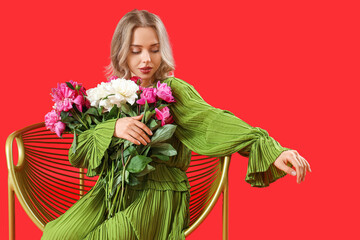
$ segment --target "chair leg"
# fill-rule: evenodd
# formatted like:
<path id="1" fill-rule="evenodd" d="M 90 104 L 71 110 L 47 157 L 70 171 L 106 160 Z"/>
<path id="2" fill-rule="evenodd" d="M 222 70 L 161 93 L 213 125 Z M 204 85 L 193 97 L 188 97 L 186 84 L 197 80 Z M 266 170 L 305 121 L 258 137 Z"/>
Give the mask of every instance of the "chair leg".
<path id="1" fill-rule="evenodd" d="M 8 202 L 9 220 L 9 240 L 14 240 L 15 238 L 15 204 L 14 193 L 11 179 L 8 179 Z"/>
<path id="2" fill-rule="evenodd" d="M 223 211 L 222 209 L 223 215 L 223 240 L 228 240 L 228 179 L 226 176 L 226 180 L 224 185 L 223 196 Z"/>

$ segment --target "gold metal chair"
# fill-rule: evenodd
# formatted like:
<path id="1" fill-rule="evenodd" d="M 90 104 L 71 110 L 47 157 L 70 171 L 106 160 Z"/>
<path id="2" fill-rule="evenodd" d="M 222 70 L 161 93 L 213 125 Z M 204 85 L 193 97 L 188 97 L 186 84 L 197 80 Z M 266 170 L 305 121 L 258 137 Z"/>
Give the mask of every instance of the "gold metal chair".
<path id="1" fill-rule="evenodd" d="M 37 227 L 43 231 L 46 223 L 58 217 L 66 211 L 89 190 L 95 185 L 96 179 L 87 177 L 83 169 L 72 167 L 67 158 L 68 150 L 73 139 L 71 134 L 64 134 L 63 138 L 59 138 L 53 133 L 46 129 L 43 122 L 41 122 L 16 131 L 9 135 L 6 142 L 6 152 L 8 171 L 9 222 L 9 239 L 15 239 L 15 203 L 14 192 L 27 214 Z M 216 158 L 193 154 L 187 174 L 191 186 L 190 211 L 190 225 L 184 234 L 188 236 L 202 223 L 213 208 L 223 192 L 223 239 L 228 239 L 228 172 L 231 156 Z M 13 144 L 16 139 L 17 149 Z M 14 159 L 18 159 L 15 166 Z"/>

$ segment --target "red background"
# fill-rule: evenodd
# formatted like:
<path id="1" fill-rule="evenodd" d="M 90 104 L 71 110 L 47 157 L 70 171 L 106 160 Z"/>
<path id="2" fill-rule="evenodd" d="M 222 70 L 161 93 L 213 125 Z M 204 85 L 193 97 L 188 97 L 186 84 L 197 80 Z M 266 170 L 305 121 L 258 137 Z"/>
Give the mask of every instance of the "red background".
<path id="1" fill-rule="evenodd" d="M 245 182 L 248 159 L 237 154 L 233 156 L 229 172 L 230 190 L 230 239 L 358 239 L 359 196 L 358 171 L 360 165 L 358 151 L 359 95 L 359 8 L 354 1 L 241 1 L 219 1 L 215 3 L 192 1 L 172 5 L 170 1 L 139 1 L 107 1 L 101 4 L 96 1 L 14 1 L 0 4 L 1 47 L 1 146 L 5 145 L 6 137 L 12 132 L 33 123 L 43 121 L 43 116 L 51 109 L 50 89 L 58 83 L 70 80 L 81 82 L 89 88 L 104 80 L 104 68 L 109 62 L 110 42 L 117 23 L 125 13 L 135 8 L 148 10 L 160 16 L 168 31 L 173 48 L 176 65 L 175 76 L 193 85 L 204 99 L 212 106 L 228 110 L 254 127 L 261 127 L 284 146 L 297 150 L 310 163 L 313 173 L 307 173 L 305 182 L 297 185 L 295 177 L 289 175 L 273 183 L 267 188 L 253 188 Z M 221 239 L 221 206 L 220 201 L 207 219 L 188 239 Z M 1 239 L 8 239 L 7 182 L 7 168 L 3 146 L 0 169 L 1 217 Z M 30 220 L 16 199 L 16 229 L 17 239 L 40 239 L 42 233 Z"/>

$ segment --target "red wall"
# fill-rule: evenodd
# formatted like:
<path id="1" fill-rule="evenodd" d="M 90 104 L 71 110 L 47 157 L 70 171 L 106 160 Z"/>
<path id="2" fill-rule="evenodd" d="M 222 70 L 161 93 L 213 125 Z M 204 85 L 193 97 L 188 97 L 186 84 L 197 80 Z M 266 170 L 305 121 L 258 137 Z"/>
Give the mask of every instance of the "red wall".
<path id="1" fill-rule="evenodd" d="M 355 114 L 359 111 L 359 59 L 359 10 L 354 1 L 242 1 L 220 1 L 211 5 L 209 1 L 183 1 L 173 6 L 170 1 L 139 1 L 108 1 L 100 4 L 87 1 L 15 1 L 0 3 L 1 49 L 1 146 L 5 145 L 6 137 L 12 132 L 33 123 L 43 121 L 43 116 L 51 109 L 50 89 L 60 82 L 71 80 L 82 82 L 88 89 L 105 80 L 102 72 L 109 61 L 110 40 L 117 23 L 125 13 L 135 8 L 148 10 L 160 16 L 168 30 L 177 66 L 175 76 L 192 84 L 209 104 L 230 111 L 251 125 L 263 128 L 284 146 L 297 150 L 311 165 L 313 172 L 307 174 L 305 182 L 297 185 L 295 177 L 287 176 L 271 184 L 269 188 L 253 188 L 245 182 L 247 159 L 238 155 L 233 156 L 230 169 L 230 239 L 355 239 L 357 223 L 351 219 L 359 214 L 358 197 L 354 196 L 358 188 L 359 157 L 358 152 L 359 117 Z M 221 239 L 221 209 L 219 204 L 205 222 L 189 239 Z M 0 169 L 1 217 L 1 239 L 8 239 L 7 182 L 7 170 L 3 146 Z M 16 213 L 17 239 L 40 239 L 41 233 L 16 202 Z"/>

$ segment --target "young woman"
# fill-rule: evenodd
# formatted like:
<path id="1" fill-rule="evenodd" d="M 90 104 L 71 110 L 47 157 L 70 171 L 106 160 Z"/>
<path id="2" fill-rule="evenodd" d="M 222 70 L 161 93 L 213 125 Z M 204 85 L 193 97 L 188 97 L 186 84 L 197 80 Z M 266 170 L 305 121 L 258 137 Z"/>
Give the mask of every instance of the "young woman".
<path id="1" fill-rule="evenodd" d="M 189 212 L 190 186 L 185 172 L 188 168 L 191 156 L 191 151 L 210 156 L 223 156 L 232 154 L 237 152 L 243 156 L 249 157 L 249 165 L 245 181 L 256 187 L 267 187 L 271 183 L 287 174 L 292 174 L 297 177 L 297 183 L 304 182 L 306 171 L 311 171 L 308 163 L 297 151 L 282 147 L 279 143 L 269 136 L 266 130 L 257 127 L 253 127 L 243 121 L 230 112 L 213 107 L 206 103 L 191 85 L 180 79 L 168 76 L 169 72 L 174 71 L 174 63 L 167 33 L 163 24 L 157 16 L 146 11 L 133 10 L 125 15 L 119 22 L 114 34 L 111 45 L 111 63 L 108 68 L 109 74 L 128 79 L 135 75 L 141 78 L 143 87 L 154 87 L 158 80 L 171 86 L 176 102 L 169 108 L 177 127 L 171 143 L 179 153 L 166 162 L 152 162 L 157 170 L 148 174 L 140 184 L 133 187 L 129 186 L 125 210 L 117 212 L 113 218 L 105 219 L 104 190 L 100 185 L 93 192 L 91 196 L 86 194 L 60 217 L 46 224 L 42 239 L 124 239 L 128 240 L 135 239 L 145 240 L 162 239 L 185 239 L 184 233 L 189 224 Z M 146 145 L 150 140 L 152 134 L 150 129 L 140 121 L 142 116 L 119 119 L 102 123 L 107 130 L 102 133 L 104 139 L 108 139 L 114 136 L 126 139 L 138 145 L 142 144 Z M 94 146 L 86 142 L 81 142 L 80 137 L 76 154 L 69 152 L 69 159 L 72 165 L 79 167 L 84 165 L 84 152 L 89 152 Z M 287 165 L 295 167 L 296 171 Z"/>

